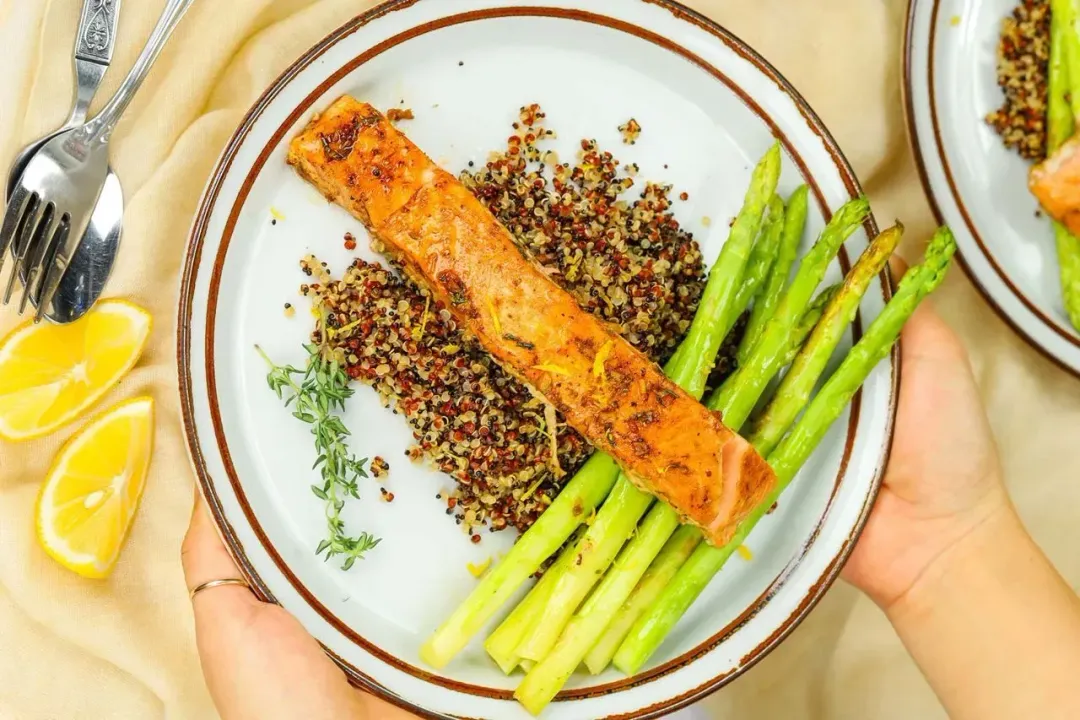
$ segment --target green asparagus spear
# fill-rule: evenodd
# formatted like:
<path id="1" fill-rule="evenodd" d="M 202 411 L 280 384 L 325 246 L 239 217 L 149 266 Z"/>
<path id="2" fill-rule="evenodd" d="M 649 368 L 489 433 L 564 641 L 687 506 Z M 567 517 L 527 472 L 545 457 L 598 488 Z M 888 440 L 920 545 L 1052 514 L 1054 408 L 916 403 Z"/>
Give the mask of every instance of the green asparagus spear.
<path id="1" fill-rule="evenodd" d="M 1048 150 L 1051 154 L 1073 134 L 1075 126 L 1073 114 L 1080 115 L 1080 38 L 1076 30 L 1076 10 L 1073 0 L 1055 0 L 1052 4 L 1047 123 L 1047 138 Z M 1080 330 L 1080 240 L 1061 223 L 1052 221 L 1059 264 L 1059 274 L 1065 308 L 1073 326 Z M 1073 106 L 1070 113 L 1069 100 L 1071 96 Z"/>
<path id="2" fill-rule="evenodd" d="M 639 617 L 649 608 L 682 565 L 701 541 L 702 535 L 697 527 L 690 525 L 681 525 L 671 536 L 599 639 L 585 656 L 584 662 L 589 671 L 595 675 L 604 671 L 610 663 L 616 651 Z"/>
<path id="3" fill-rule="evenodd" d="M 1051 54 L 1049 72 L 1050 96 L 1047 103 L 1052 102 L 1055 95 L 1069 105 L 1074 120 L 1080 118 L 1080 96 L 1074 91 L 1080 87 L 1080 14 L 1077 7 L 1077 0 L 1051 0 Z M 1048 143 L 1055 149 L 1071 136 L 1071 128 L 1067 133 L 1048 137 Z M 1048 136 L 1055 132 L 1054 127 L 1048 127 Z M 1052 125 L 1055 120 L 1052 114 L 1048 119 Z M 1057 112 L 1051 108 L 1047 108 L 1050 113 Z"/>
<path id="4" fill-rule="evenodd" d="M 623 601 L 630 593 L 657 553 L 676 528 L 679 519 L 661 502 L 657 502 L 631 541 L 624 546 L 600 584 L 568 622 L 551 649 L 527 674 L 515 692 L 515 696 L 533 715 L 538 714 L 552 700 L 584 658 L 585 654 L 604 630 Z M 653 547 L 657 550 L 641 552 L 639 547 Z M 667 513 L 657 513 L 656 508 L 668 509 Z"/>
<path id="5" fill-rule="evenodd" d="M 787 284 L 791 269 L 797 256 L 799 246 L 805 227 L 808 209 L 808 187 L 802 184 L 790 197 L 786 209 L 777 258 L 771 270 L 767 283 L 760 296 L 755 302 L 745 334 L 739 347 L 737 357 L 739 364 L 744 364 L 748 359 L 767 322 L 772 316 Z"/>
<path id="6" fill-rule="evenodd" d="M 757 424 L 755 431 L 748 439 L 762 455 L 768 456 L 778 444 L 799 413 L 805 408 L 815 387 L 843 334 L 854 318 L 863 295 L 871 282 L 882 270 L 902 237 L 903 227 L 899 223 L 877 236 L 866 249 L 846 277 L 842 287 L 825 309 L 823 316 L 777 390 L 775 395 Z"/>
<path id="7" fill-rule="evenodd" d="M 888 356 L 904 325 L 924 298 L 938 287 L 944 279 L 956 249 L 955 239 L 948 227 L 941 227 L 935 234 L 927 248 L 923 263 L 911 269 L 901 281 L 894 297 L 870 325 L 865 334 L 848 353 L 833 375 L 810 404 L 796 426 L 769 457 L 769 462 L 780 480 L 771 497 L 766 499 L 749 519 L 746 530 L 739 529 L 744 539 L 754 524 L 766 513 L 816 448 L 832 424 L 842 413 L 866 378 L 882 360 Z"/>
<path id="8" fill-rule="evenodd" d="M 749 306 L 751 302 L 761 289 L 770 274 L 770 270 L 777 257 L 778 244 L 772 241 L 777 238 L 767 231 L 771 226 L 770 214 L 766 214 L 759 226 L 759 231 L 746 264 L 745 273 L 736 293 L 733 312 L 727 317 L 719 334 L 726 339 L 738 319 Z M 687 346 L 683 342 L 672 357 L 672 362 L 677 363 L 681 362 L 680 357 Z"/>
<path id="9" fill-rule="evenodd" d="M 1063 300 L 1067 314 L 1074 328 L 1080 331 L 1080 239 L 1073 235 L 1066 227 L 1054 221 L 1055 241 L 1059 265 L 1059 275 L 1062 288 Z"/>
<path id="10" fill-rule="evenodd" d="M 734 306 L 735 311 L 730 319 L 732 326 L 738 318 L 752 303 L 764 286 L 778 257 L 780 236 L 774 230 L 775 223 L 783 221 L 783 201 L 775 194 L 769 202 L 765 218 L 747 264 L 743 280 L 737 292 Z"/>
<path id="11" fill-rule="evenodd" d="M 755 169 L 743 206 L 732 227 L 730 235 L 710 273 L 702 300 L 683 346 L 681 358 L 684 362 L 672 379 L 691 395 L 700 398 L 723 339 L 719 329 L 733 324 L 734 305 L 754 239 L 758 233 L 766 203 L 775 193 L 780 171 L 780 149 L 778 143 L 773 145 Z M 620 476 L 613 490 L 587 531 L 574 562 L 557 580 L 550 598 L 535 615 L 532 628 L 516 649 L 520 657 L 538 661 L 543 660 L 586 595 L 611 563 L 653 501 L 652 496 L 640 490 L 625 476 Z"/>
<path id="12" fill-rule="evenodd" d="M 610 456 L 598 452 L 593 454 L 530 529 L 521 536 L 505 558 L 493 567 L 466 599 L 422 647 L 420 654 L 424 662 L 436 668 L 444 667 L 470 640 L 527 579 L 557 550 L 584 520 L 606 497 L 618 473 L 618 466 Z"/>
<path id="13" fill-rule="evenodd" d="M 632 539 L 623 546 L 609 571 L 605 573 L 599 584 L 578 611 L 568 622 L 552 647 L 527 675 L 515 692 L 515 696 L 530 712 L 537 714 L 551 701 L 583 659 L 590 647 L 595 643 L 678 525 L 678 515 L 663 502 L 655 502 Z"/>
<path id="14" fill-rule="evenodd" d="M 780 366 L 787 367 L 793 362 L 823 315 L 828 304 L 840 289 L 841 283 L 828 286 L 822 290 L 803 314 L 792 333 L 791 341 Z"/>
<path id="15" fill-rule="evenodd" d="M 780 144 L 775 142 L 756 167 L 743 204 L 717 260 L 710 272 L 705 291 L 685 340 L 680 348 L 686 363 L 679 376 L 671 378 L 689 394 L 699 397 L 704 391 L 706 382 L 715 361 L 715 356 L 727 333 L 734 324 L 738 316 L 735 303 L 762 220 L 768 202 L 775 192 L 780 170 Z"/>
<path id="16" fill-rule="evenodd" d="M 530 628 L 532 615 L 548 600 L 556 577 L 573 558 L 573 552 L 564 552 L 536 584 L 534 588 L 486 640 L 484 644 L 485 649 L 507 675 L 511 674 L 523 659 L 516 653 L 516 648 Z M 568 547 L 574 550 L 584 533 L 579 527 L 568 543 Z"/>
<path id="17" fill-rule="evenodd" d="M 819 239 L 803 259 L 795 277 L 781 299 L 748 360 L 713 394 L 708 403 L 711 409 L 720 410 L 729 426 L 739 427 L 746 420 L 768 384 L 779 369 L 790 340 L 791 333 L 823 278 L 828 267 L 844 241 L 861 225 L 869 213 L 869 204 L 864 197 L 848 202 L 835 214 L 821 234 Z"/>
<path id="18" fill-rule="evenodd" d="M 616 667 L 631 675 L 639 670 L 714 576 L 767 512 L 820 442 L 833 422 L 838 418 L 871 371 L 888 355 L 904 324 L 925 296 L 937 288 L 943 279 L 956 248 L 955 241 L 948 228 L 940 228 L 931 241 L 923 263 L 907 273 L 894 296 L 816 396 L 791 432 L 768 458 L 777 475 L 777 487 L 740 526 L 731 542 L 720 548 L 701 543 L 653 605 L 637 622 L 614 657 Z"/>
<path id="19" fill-rule="evenodd" d="M 584 661 L 590 672 L 597 675 L 609 665 L 616 651 L 639 617 L 649 608 L 697 546 L 702 538 L 699 529 L 690 525 L 683 525 L 678 528 L 662 549 L 595 645 L 586 654 Z M 780 367 L 789 366 L 801 349 L 822 316 L 825 308 L 841 287 L 838 283 L 823 290 L 807 309 L 793 332 L 792 341 Z"/>
<path id="20" fill-rule="evenodd" d="M 515 651 L 520 657 L 538 661 L 543 660 L 554 645 L 570 617 L 595 583 L 604 573 L 620 549 L 634 531 L 638 521 L 653 501 L 652 497 L 638 489 L 622 474 L 578 547 L 574 551 L 574 559 L 553 579 L 555 583 L 546 602 L 538 604 L 529 629 Z"/>
<path id="21" fill-rule="evenodd" d="M 1072 76 L 1072 69 L 1070 61 L 1072 52 L 1069 29 L 1071 20 L 1073 0 L 1052 0 L 1050 57 L 1048 71 L 1047 123 L 1047 149 L 1049 154 L 1055 151 L 1073 134 L 1075 125 L 1072 109 L 1069 104 Z"/>

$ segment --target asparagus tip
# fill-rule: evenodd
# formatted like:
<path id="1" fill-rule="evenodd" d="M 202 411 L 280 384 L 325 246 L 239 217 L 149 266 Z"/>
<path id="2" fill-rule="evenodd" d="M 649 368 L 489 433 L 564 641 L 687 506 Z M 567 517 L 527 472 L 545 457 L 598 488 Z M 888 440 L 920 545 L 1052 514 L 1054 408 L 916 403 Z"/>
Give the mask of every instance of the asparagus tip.
<path id="1" fill-rule="evenodd" d="M 943 280 L 951 263 L 951 260 L 957 249 L 955 238 L 948 227 L 942 226 L 935 233 L 925 251 L 923 261 L 918 268 L 920 272 L 916 273 L 909 271 L 900 282 L 900 289 L 907 284 L 913 284 L 917 287 L 921 286 L 923 294 L 927 294 L 937 288 Z"/>
<path id="2" fill-rule="evenodd" d="M 785 208 L 783 200 L 778 194 L 774 193 L 769 201 L 768 208 L 768 213 L 769 219 L 782 219 L 784 214 Z"/>
<path id="3" fill-rule="evenodd" d="M 870 213 L 870 204 L 868 199 L 865 195 L 848 201 L 837 210 L 830 222 L 834 227 L 849 226 L 861 224 Z"/>
<path id="4" fill-rule="evenodd" d="M 942 226 L 935 233 L 928 245 L 925 254 L 926 260 L 936 260 L 945 266 L 955 253 L 957 249 L 955 238 L 950 229 L 946 226 Z"/>
<path id="5" fill-rule="evenodd" d="M 766 152 L 762 159 L 762 164 L 776 167 L 778 171 L 781 160 L 781 146 L 780 142 L 777 138 Z"/>
<path id="6" fill-rule="evenodd" d="M 798 199 L 800 200 L 804 200 L 808 194 L 809 190 L 808 186 L 804 183 L 798 186 L 790 195 L 788 199 L 788 203 L 789 205 Z"/>

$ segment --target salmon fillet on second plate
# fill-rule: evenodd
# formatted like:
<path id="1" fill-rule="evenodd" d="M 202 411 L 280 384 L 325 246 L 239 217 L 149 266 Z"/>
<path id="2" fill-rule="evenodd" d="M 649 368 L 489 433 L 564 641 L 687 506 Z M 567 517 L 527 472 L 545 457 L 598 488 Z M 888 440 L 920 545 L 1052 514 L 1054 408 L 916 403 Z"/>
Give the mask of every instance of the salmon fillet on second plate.
<path id="1" fill-rule="evenodd" d="M 1080 136 L 1073 136 L 1047 159 L 1031 168 L 1029 172 L 1029 189 L 1049 215 L 1065 225 L 1074 234 L 1080 235 Z"/>
<path id="2" fill-rule="evenodd" d="M 709 542 L 719 546 L 730 540 L 738 524 L 775 485 L 775 474 L 761 456 L 715 414 L 671 382 L 655 364 L 580 306 L 517 248 L 508 232 L 462 184 L 433 162 L 371 106 L 345 96 L 315 118 L 291 144 L 287 160 L 331 201 L 339 204 L 363 222 L 373 236 L 375 248 L 396 260 L 413 278 L 431 289 L 457 319 L 505 369 L 527 382 L 594 446 L 610 454 L 637 486 L 669 503 L 685 520 L 701 528 Z"/>

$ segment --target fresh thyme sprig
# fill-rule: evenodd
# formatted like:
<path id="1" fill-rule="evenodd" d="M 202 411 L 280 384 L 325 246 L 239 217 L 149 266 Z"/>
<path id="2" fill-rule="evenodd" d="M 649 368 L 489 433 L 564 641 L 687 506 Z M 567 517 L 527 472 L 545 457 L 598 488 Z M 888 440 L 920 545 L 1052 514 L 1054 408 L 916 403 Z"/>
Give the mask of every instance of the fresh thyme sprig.
<path id="1" fill-rule="evenodd" d="M 287 406 L 292 408 L 294 417 L 310 425 L 318 457 L 312 468 L 321 470 L 322 485 L 311 485 L 312 492 L 326 503 L 327 537 L 319 543 L 315 553 L 327 559 L 339 555 L 345 556 L 341 569 L 348 570 L 381 540 L 364 531 L 356 537 L 347 536 L 340 515 L 347 497 L 359 498 L 358 479 L 367 477 L 365 466 L 367 458 L 359 459 L 348 450 L 346 439 L 350 434 L 334 410 L 343 410 L 345 400 L 353 395 L 353 390 L 348 385 L 348 377 L 337 362 L 324 356 L 323 349 L 314 343 L 303 347 L 309 354 L 304 370 L 290 365 L 279 366 L 257 345 L 256 349 L 270 367 L 267 377 L 268 385 Z"/>

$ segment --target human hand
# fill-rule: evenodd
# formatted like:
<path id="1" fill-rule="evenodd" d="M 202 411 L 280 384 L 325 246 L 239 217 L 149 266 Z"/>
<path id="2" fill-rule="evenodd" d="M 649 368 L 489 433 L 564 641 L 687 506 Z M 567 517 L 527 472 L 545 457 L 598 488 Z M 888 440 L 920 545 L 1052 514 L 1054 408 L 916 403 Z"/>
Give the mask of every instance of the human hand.
<path id="1" fill-rule="evenodd" d="M 245 586 L 229 585 L 208 588 L 192 598 L 199 656 L 210 693 L 223 720 L 292 720 L 296 718 L 376 720 L 404 720 L 415 716 L 356 690 L 297 620 L 280 606 L 261 602 Z M 197 498 L 189 529 L 183 543 L 182 560 L 189 589 L 208 581 L 242 577 L 216 533 L 204 502 Z"/>
<path id="2" fill-rule="evenodd" d="M 911 590 L 933 565 L 949 555 L 966 537 L 988 530 L 995 518 L 1013 515 L 1002 481 L 998 455 L 966 353 L 958 337 L 926 303 L 913 316 L 902 333 L 902 376 L 898 413 L 891 455 L 881 491 L 866 527 L 844 570 L 844 578 L 865 592 L 886 611 Z"/>

